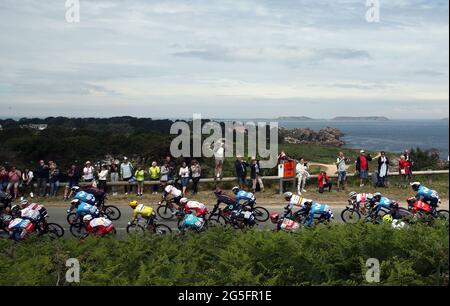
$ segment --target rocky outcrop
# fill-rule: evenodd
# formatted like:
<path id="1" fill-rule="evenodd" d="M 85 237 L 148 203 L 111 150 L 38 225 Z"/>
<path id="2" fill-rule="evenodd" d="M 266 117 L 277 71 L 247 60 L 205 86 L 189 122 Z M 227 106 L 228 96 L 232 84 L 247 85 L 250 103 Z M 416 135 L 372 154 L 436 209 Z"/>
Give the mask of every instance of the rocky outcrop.
<path id="1" fill-rule="evenodd" d="M 333 146 L 341 147 L 345 145 L 345 142 L 341 139 L 344 135 L 340 130 L 335 128 L 327 127 L 317 132 L 311 129 L 307 128 L 288 129 L 284 128 L 280 128 L 280 138 L 284 139 L 285 143 L 298 144 L 319 144 Z"/>

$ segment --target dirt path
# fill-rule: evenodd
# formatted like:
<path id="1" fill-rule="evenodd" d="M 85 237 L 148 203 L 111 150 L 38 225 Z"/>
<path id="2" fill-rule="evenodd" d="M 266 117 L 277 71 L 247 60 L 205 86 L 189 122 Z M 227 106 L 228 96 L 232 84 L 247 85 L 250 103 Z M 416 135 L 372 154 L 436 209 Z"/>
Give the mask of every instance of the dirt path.
<path id="1" fill-rule="evenodd" d="M 309 163 L 310 166 L 318 166 L 324 168 L 328 176 L 336 175 L 337 169 L 335 164 L 331 164 L 313 163 Z"/>

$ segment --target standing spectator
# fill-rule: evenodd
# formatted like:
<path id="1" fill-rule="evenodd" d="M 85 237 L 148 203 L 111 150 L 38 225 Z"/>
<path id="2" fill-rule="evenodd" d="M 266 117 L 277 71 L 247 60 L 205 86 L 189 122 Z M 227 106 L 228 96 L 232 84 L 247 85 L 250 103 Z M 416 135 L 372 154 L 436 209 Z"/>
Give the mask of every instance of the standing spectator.
<path id="1" fill-rule="evenodd" d="M 167 160 L 165 160 L 162 167 L 160 169 L 160 181 L 163 185 L 169 181 L 169 177 L 170 169 Z"/>
<path id="2" fill-rule="evenodd" d="M 356 163 L 356 169 L 359 174 L 360 180 L 360 187 L 364 187 L 368 177 L 369 173 L 369 162 L 372 161 L 372 156 L 371 158 L 370 154 L 366 155 L 364 150 L 360 150 L 360 156 L 357 158 Z"/>
<path id="3" fill-rule="evenodd" d="M 39 161 L 39 166 L 35 172 L 35 175 L 37 183 L 37 192 L 40 197 L 45 197 L 46 195 L 47 185 L 50 174 L 48 165 L 46 165 L 44 160 Z"/>
<path id="4" fill-rule="evenodd" d="M 15 200 L 18 196 L 19 185 L 21 180 L 22 173 L 14 166 L 13 166 L 9 172 L 8 174 L 8 178 L 9 182 L 6 189 L 6 192 L 11 194 L 11 189 L 13 189 L 13 197 Z"/>
<path id="5" fill-rule="evenodd" d="M 306 180 L 309 178 L 308 165 L 305 161 L 304 158 L 300 158 L 300 161 L 297 163 L 296 168 L 296 173 L 298 181 L 297 190 L 298 188 L 298 194 L 300 195 L 303 193 L 307 192 L 305 188 L 306 188 Z"/>
<path id="6" fill-rule="evenodd" d="M 201 167 L 197 160 L 193 160 L 191 163 L 191 165 L 190 169 L 193 185 L 193 190 L 192 194 L 194 195 L 198 193 L 198 184 L 200 180 L 201 176 Z"/>
<path id="7" fill-rule="evenodd" d="M 51 163 L 49 176 L 50 188 L 50 197 L 56 197 L 59 189 L 60 179 L 60 171 L 56 163 Z"/>
<path id="8" fill-rule="evenodd" d="M 93 182 L 94 178 L 95 170 L 93 166 L 92 166 L 90 161 L 87 161 L 83 170 L 83 178 L 85 182 L 89 182 L 89 183 Z"/>
<path id="9" fill-rule="evenodd" d="M 399 163 L 400 185 L 399 186 L 403 188 L 407 188 L 408 181 L 409 177 L 409 171 L 410 167 L 409 163 L 404 155 L 403 154 L 400 158 Z"/>
<path id="10" fill-rule="evenodd" d="M 388 157 L 386 155 L 384 151 L 382 151 L 378 159 L 378 184 L 377 182 L 378 187 L 387 187 L 388 185 L 388 177 L 389 173 L 390 161 Z"/>
<path id="11" fill-rule="evenodd" d="M 237 180 L 239 185 L 241 189 L 245 189 L 247 186 L 247 181 L 246 183 L 247 177 L 247 167 L 249 166 L 247 162 L 245 161 L 244 161 L 243 157 L 238 156 L 236 161 L 235 162 L 235 168 Z"/>
<path id="12" fill-rule="evenodd" d="M 329 179 L 325 171 L 322 171 L 319 175 L 318 177 L 319 193 L 323 193 L 326 187 L 327 188 L 330 193 L 332 189 L 332 184 Z"/>
<path id="13" fill-rule="evenodd" d="M 134 170 L 132 164 L 129 162 L 127 157 L 124 157 L 123 163 L 120 166 L 120 173 L 122 180 L 128 183 L 132 180 Z M 128 195 L 128 192 L 132 193 L 132 187 L 130 184 L 126 184 L 124 188 L 125 190 L 125 195 Z"/>
<path id="14" fill-rule="evenodd" d="M 116 196 L 117 194 L 117 186 L 114 184 L 117 184 L 119 180 L 119 172 L 118 161 L 116 162 L 115 160 L 111 160 L 111 163 L 109 171 L 110 171 L 111 182 L 112 184 L 112 190 L 113 196 Z"/>
<path id="15" fill-rule="evenodd" d="M 8 173 L 5 168 L 6 167 L 0 167 L 0 191 L 5 191 L 8 184 Z"/>
<path id="16" fill-rule="evenodd" d="M 168 176 L 168 181 L 173 181 L 175 177 L 176 164 L 175 161 L 172 160 L 171 156 L 167 156 L 165 160 L 166 160 L 169 171 Z"/>
<path id="17" fill-rule="evenodd" d="M 107 181 L 109 173 L 109 170 L 107 165 L 102 165 L 101 170 L 98 175 L 99 185 L 98 187 L 106 193 L 107 191 Z"/>
<path id="18" fill-rule="evenodd" d="M 408 173 L 407 175 L 409 185 L 412 181 L 413 171 L 414 162 L 411 155 L 410 154 L 409 150 L 405 150 L 404 154 L 405 158 L 405 159 L 408 163 Z"/>
<path id="19" fill-rule="evenodd" d="M 346 187 L 347 179 L 347 162 L 349 162 L 349 159 L 345 157 L 344 153 L 340 152 L 336 162 L 338 175 L 337 186 L 338 193 L 341 189 L 345 191 Z"/>
<path id="20" fill-rule="evenodd" d="M 67 201 L 72 187 L 80 185 L 79 184 L 79 182 L 81 178 L 81 174 L 78 168 L 75 164 L 72 164 L 70 168 L 68 169 L 66 174 L 67 174 L 68 181 L 65 188 L 64 193 L 64 201 Z"/>
<path id="21" fill-rule="evenodd" d="M 23 190 L 25 195 L 29 194 L 32 199 L 34 197 L 33 190 L 33 182 L 34 176 L 33 172 L 26 168 L 22 174 L 22 182 Z"/>
<path id="22" fill-rule="evenodd" d="M 189 182 L 190 178 L 190 170 L 186 163 L 187 162 L 183 162 L 181 168 L 180 166 L 179 174 L 181 181 L 181 183 L 183 195 L 184 197 L 186 194 L 187 186 Z"/>
<path id="23" fill-rule="evenodd" d="M 281 164 L 285 162 L 283 161 L 289 160 L 289 158 L 284 151 L 281 151 L 278 157 L 278 164 Z"/>
<path id="24" fill-rule="evenodd" d="M 219 145 L 219 146 L 215 152 L 214 151 L 215 161 L 215 175 L 214 180 L 221 180 L 222 178 L 223 167 L 224 161 L 224 154 L 225 150 L 224 148 L 224 144 L 221 142 Z"/>
<path id="25" fill-rule="evenodd" d="M 138 165 L 135 175 L 137 183 L 137 196 L 143 196 L 144 187 L 145 175 L 145 171 L 142 166 Z"/>
<path id="26" fill-rule="evenodd" d="M 262 178 L 262 171 L 260 167 L 259 160 L 255 159 L 257 158 L 252 156 L 250 169 L 251 171 L 250 175 L 252 180 L 252 187 L 253 193 L 256 193 L 257 185 L 259 182 L 261 192 L 264 192 L 264 186 Z"/>
<path id="27" fill-rule="evenodd" d="M 149 168 L 149 172 L 150 180 L 155 183 L 154 184 L 152 186 L 153 195 L 158 193 L 158 184 L 156 184 L 156 182 L 160 180 L 160 178 L 161 170 L 156 161 L 153 161 L 151 167 Z"/>

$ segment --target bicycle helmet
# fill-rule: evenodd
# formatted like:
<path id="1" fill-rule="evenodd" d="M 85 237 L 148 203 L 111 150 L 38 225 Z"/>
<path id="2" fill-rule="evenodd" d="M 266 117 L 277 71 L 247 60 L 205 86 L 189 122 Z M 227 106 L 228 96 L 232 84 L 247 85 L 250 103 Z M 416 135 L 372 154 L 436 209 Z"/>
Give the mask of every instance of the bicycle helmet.
<path id="1" fill-rule="evenodd" d="M 410 184 L 411 186 L 414 190 L 418 190 L 421 185 L 421 183 L 419 182 L 414 182 Z"/>
<path id="2" fill-rule="evenodd" d="M 357 195 L 357 192 L 353 191 L 354 192 L 349 193 L 348 197 L 350 200 L 356 197 L 357 197 L 358 193 Z"/>
<path id="3" fill-rule="evenodd" d="M 232 188 L 232 192 L 235 193 L 239 192 L 240 191 L 240 187 L 236 186 Z"/>
<path id="4" fill-rule="evenodd" d="M 380 192 L 378 192 L 374 194 L 373 195 L 374 198 L 380 197 L 381 199 L 382 195 Z"/>
<path id="5" fill-rule="evenodd" d="M 279 219 L 279 214 L 277 213 L 271 213 L 270 215 L 270 219 L 272 223 L 278 223 Z"/>
<path id="6" fill-rule="evenodd" d="M 291 199 L 293 195 L 293 193 L 291 192 L 288 192 L 284 193 L 284 198 L 287 199 Z"/>
<path id="7" fill-rule="evenodd" d="M 184 197 L 181 199 L 180 198 L 180 203 L 181 205 L 185 205 L 189 202 L 188 198 Z"/>
<path id="8" fill-rule="evenodd" d="M 73 199 L 71 202 L 72 205 L 79 205 L 81 201 L 78 199 Z"/>
<path id="9" fill-rule="evenodd" d="M 21 206 L 24 206 L 30 203 L 28 201 L 26 198 L 21 198 L 20 203 Z"/>
<path id="10" fill-rule="evenodd" d="M 134 209 L 135 208 L 137 207 L 138 203 L 138 201 L 131 201 L 129 204 L 130 207 Z"/>
<path id="11" fill-rule="evenodd" d="M 86 215 L 83 217 L 83 221 L 85 222 L 89 222 L 93 219 L 91 215 Z"/>
<path id="12" fill-rule="evenodd" d="M 13 219 L 14 218 L 10 215 L 2 215 L 1 218 L 4 224 L 4 225 L 8 225 Z"/>
<path id="13" fill-rule="evenodd" d="M 386 223 L 391 223 L 393 222 L 393 218 L 392 215 L 385 215 L 383 218 L 383 222 Z"/>
<path id="14" fill-rule="evenodd" d="M 71 189 L 71 191 L 76 193 L 77 192 L 81 190 L 82 189 L 78 186 L 73 186 Z"/>

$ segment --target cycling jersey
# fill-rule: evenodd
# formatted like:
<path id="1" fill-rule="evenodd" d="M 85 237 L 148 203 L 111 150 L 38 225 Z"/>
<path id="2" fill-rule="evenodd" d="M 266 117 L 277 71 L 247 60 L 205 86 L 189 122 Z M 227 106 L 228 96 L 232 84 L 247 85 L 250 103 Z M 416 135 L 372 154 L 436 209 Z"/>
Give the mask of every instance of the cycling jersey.
<path id="1" fill-rule="evenodd" d="M 31 220 L 33 222 L 39 221 L 41 219 L 41 215 L 39 211 L 32 208 L 33 207 L 28 206 L 28 207 L 20 211 L 21 213 L 21 217 L 27 219 Z"/>
<path id="2" fill-rule="evenodd" d="M 82 202 L 92 205 L 95 205 L 96 201 L 96 199 L 94 195 L 85 191 L 81 191 L 77 192 L 73 199 L 77 199 L 81 201 Z"/>
<path id="3" fill-rule="evenodd" d="M 240 209 L 232 211 L 231 215 L 231 219 L 234 221 L 242 221 L 247 225 L 254 225 L 256 222 L 254 212 L 253 212 Z"/>
<path id="4" fill-rule="evenodd" d="M 191 229 L 196 231 L 200 231 L 203 229 L 205 222 L 202 218 L 197 217 L 192 214 L 186 214 L 184 218 L 179 224 L 179 228 L 181 232 L 185 232 L 186 230 Z"/>
<path id="5" fill-rule="evenodd" d="M 194 210 L 196 216 L 200 216 L 205 215 L 207 211 L 207 207 L 202 203 L 195 201 L 190 201 L 185 205 L 184 210 L 187 213 L 189 213 L 189 211 Z"/>
<path id="6" fill-rule="evenodd" d="M 435 206 L 438 204 L 439 200 L 439 194 L 435 191 L 428 188 L 424 186 L 420 186 L 417 194 L 416 197 L 418 200 L 422 200 L 426 202 L 428 202 L 432 205 Z"/>
<path id="7" fill-rule="evenodd" d="M 411 212 L 415 214 L 416 213 L 419 211 L 423 211 L 429 213 L 431 213 L 433 210 L 430 205 L 422 201 L 416 201 L 410 208 Z"/>
<path id="8" fill-rule="evenodd" d="M 255 196 L 251 193 L 242 190 L 238 192 L 236 196 L 236 203 L 239 204 L 240 204 L 241 201 L 247 202 L 247 204 L 251 205 L 255 204 L 256 200 Z"/>
<path id="9" fill-rule="evenodd" d="M 373 198 L 372 194 L 360 193 L 362 194 L 358 194 L 355 201 L 358 206 L 362 204 L 368 204 L 370 200 L 369 199 L 369 198 Z"/>
<path id="10" fill-rule="evenodd" d="M 278 227 L 277 225 L 278 230 L 289 231 L 293 232 L 297 231 L 300 227 L 299 223 L 292 220 L 288 218 L 284 218 L 278 222 Z"/>
<path id="11" fill-rule="evenodd" d="M 165 187 L 164 192 L 164 197 L 168 197 L 166 196 L 170 195 L 174 198 L 177 198 L 182 196 L 182 191 L 171 185 L 169 185 Z"/>
<path id="12" fill-rule="evenodd" d="M 289 203 L 289 209 L 292 210 L 292 208 L 296 206 L 297 207 L 304 208 L 304 204 L 310 200 L 305 199 L 301 196 L 295 195 L 293 195 L 290 200 Z"/>
<path id="13" fill-rule="evenodd" d="M 394 202 L 394 201 L 387 199 L 389 198 L 381 197 L 380 201 L 379 201 L 375 210 L 375 213 L 378 214 L 382 208 L 391 209 L 391 207 Z"/>
<path id="14" fill-rule="evenodd" d="M 134 222 L 137 218 L 139 215 L 148 220 L 148 219 L 156 217 L 155 216 L 154 208 L 140 204 L 134 209 L 133 214 L 132 220 L 129 222 Z"/>
<path id="15" fill-rule="evenodd" d="M 86 215 L 91 215 L 94 217 L 95 217 L 99 216 L 100 212 L 97 207 L 94 206 L 83 202 L 79 204 L 77 208 L 76 213 L 78 217 L 82 217 Z"/>
<path id="16" fill-rule="evenodd" d="M 236 203 L 235 199 L 232 197 L 228 195 L 224 194 L 219 194 L 221 195 L 217 195 L 217 206 L 223 203 L 224 204 L 234 206 Z"/>
<path id="17" fill-rule="evenodd" d="M 314 216 L 317 215 L 325 217 L 327 219 L 331 219 L 333 216 L 332 212 L 329 206 L 324 204 L 322 204 L 314 203 L 311 207 L 309 211 L 309 214 L 307 226 L 311 226 L 313 224 L 314 220 Z"/>
<path id="18" fill-rule="evenodd" d="M 10 234 L 14 240 L 18 241 L 22 239 L 28 234 L 34 231 L 34 227 L 33 223 L 30 220 L 22 218 L 17 218 L 13 220 L 9 223 L 8 229 L 10 233 Z M 17 237 L 16 234 L 20 234 Z"/>
<path id="19" fill-rule="evenodd" d="M 112 223 L 109 219 L 102 217 L 98 218 L 96 218 L 91 220 L 88 225 L 87 229 L 90 234 L 94 232 L 95 230 L 95 234 L 99 235 L 106 234 L 114 230 L 114 227 Z"/>

